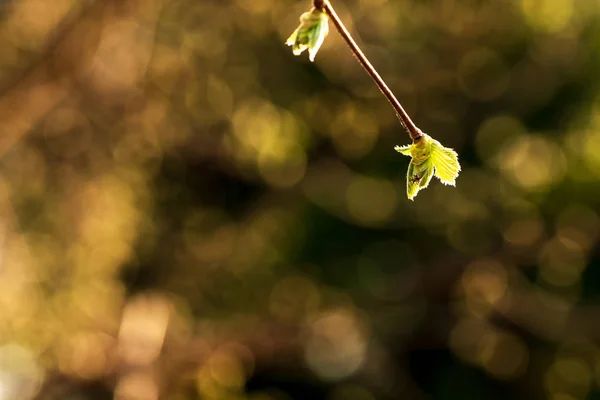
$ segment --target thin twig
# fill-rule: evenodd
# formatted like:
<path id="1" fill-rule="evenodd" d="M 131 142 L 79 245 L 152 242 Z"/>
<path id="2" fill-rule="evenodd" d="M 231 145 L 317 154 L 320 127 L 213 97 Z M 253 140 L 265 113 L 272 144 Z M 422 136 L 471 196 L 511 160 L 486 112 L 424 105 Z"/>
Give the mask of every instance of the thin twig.
<path id="1" fill-rule="evenodd" d="M 349 46 L 355 56 L 367 72 L 375 82 L 380 90 L 391 104 L 395 111 L 398 118 L 407 131 L 413 142 L 417 141 L 423 136 L 423 132 L 416 126 L 395 96 L 370 62 L 361 50 L 348 31 L 328 0 L 313 0 L 314 7 L 326 13 L 331 19 L 337 30 Z"/>

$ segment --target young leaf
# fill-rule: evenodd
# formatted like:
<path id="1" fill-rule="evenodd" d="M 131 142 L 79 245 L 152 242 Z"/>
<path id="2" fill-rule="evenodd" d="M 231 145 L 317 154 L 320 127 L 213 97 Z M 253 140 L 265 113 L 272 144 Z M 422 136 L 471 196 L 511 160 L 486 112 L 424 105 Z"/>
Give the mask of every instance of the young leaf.
<path id="1" fill-rule="evenodd" d="M 316 55 L 329 32 L 328 17 L 326 13 L 315 8 L 312 8 L 311 11 L 302 14 L 300 18 L 300 24 L 296 30 L 289 37 L 285 43 L 289 46 L 293 46 L 293 55 L 299 55 L 304 51 L 308 49 L 310 62 L 314 62 Z"/>
<path id="2" fill-rule="evenodd" d="M 408 168 L 407 179 L 407 196 L 412 201 L 420 190 L 426 188 L 434 175 L 444 184 L 454 186 L 457 177 L 461 169 L 458 159 L 457 153 L 453 150 L 442 146 L 439 142 L 424 134 L 422 138 L 415 143 L 401 147 L 396 145 L 395 150 L 412 158 Z"/>
<path id="3" fill-rule="evenodd" d="M 455 186 L 456 179 L 461 169 L 458 159 L 457 153 L 452 149 L 443 147 L 440 143 L 434 140 L 433 142 L 431 158 L 435 168 L 435 175 L 443 184 Z"/>

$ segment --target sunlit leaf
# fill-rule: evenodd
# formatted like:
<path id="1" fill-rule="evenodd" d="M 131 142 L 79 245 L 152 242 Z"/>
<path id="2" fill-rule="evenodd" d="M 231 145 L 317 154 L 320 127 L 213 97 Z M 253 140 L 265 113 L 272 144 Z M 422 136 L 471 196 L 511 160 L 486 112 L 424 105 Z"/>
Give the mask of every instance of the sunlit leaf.
<path id="1" fill-rule="evenodd" d="M 457 153 L 452 149 L 443 147 L 439 142 L 433 141 L 431 157 L 435 170 L 435 175 L 443 184 L 454 186 L 458 175 L 461 169 L 458 159 Z"/>
<path id="2" fill-rule="evenodd" d="M 430 158 L 419 164 L 416 164 L 413 158 L 409 165 L 407 176 L 407 194 L 409 199 L 412 201 L 419 191 L 427 187 L 432 178 L 434 173 L 433 168 Z"/>
<path id="3" fill-rule="evenodd" d="M 395 150 L 399 152 L 404 155 L 410 156 L 411 154 L 411 145 L 407 145 L 403 146 L 395 146 Z"/>
<path id="4" fill-rule="evenodd" d="M 314 61 L 317 53 L 329 32 L 328 17 L 326 13 L 313 8 L 312 10 L 301 15 L 300 20 L 300 24 L 296 30 L 289 37 L 285 43 L 289 46 L 293 46 L 293 55 L 299 55 L 304 51 L 308 49 L 310 61 Z"/>
<path id="5" fill-rule="evenodd" d="M 420 190 L 426 188 L 434 175 L 444 184 L 454 186 L 458 175 L 461 169 L 458 159 L 458 155 L 454 150 L 445 147 L 428 135 L 424 135 L 420 140 L 410 145 L 402 146 L 396 146 L 395 150 L 412 158 L 408 168 L 407 179 L 407 195 L 412 201 Z"/>

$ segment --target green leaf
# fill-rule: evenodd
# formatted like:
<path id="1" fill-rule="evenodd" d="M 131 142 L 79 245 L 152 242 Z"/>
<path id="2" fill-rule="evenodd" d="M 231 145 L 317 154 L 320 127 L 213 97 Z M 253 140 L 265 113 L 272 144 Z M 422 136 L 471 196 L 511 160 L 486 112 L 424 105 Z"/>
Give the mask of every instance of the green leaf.
<path id="1" fill-rule="evenodd" d="M 457 153 L 452 149 L 443 147 L 439 142 L 435 141 L 432 147 L 431 159 L 435 168 L 435 175 L 443 184 L 455 186 L 456 179 L 461 169 L 458 159 Z"/>
<path id="2" fill-rule="evenodd" d="M 458 159 L 458 155 L 454 150 L 445 147 L 428 135 L 424 135 L 419 141 L 410 145 L 402 146 L 396 146 L 395 150 L 412 158 L 409 164 L 407 175 L 407 196 L 412 201 L 420 190 L 426 188 L 434 175 L 444 184 L 454 186 L 458 175 L 461 169 Z"/>
<path id="3" fill-rule="evenodd" d="M 429 185 L 434 173 L 433 165 L 430 160 L 426 160 L 420 164 L 416 164 L 413 158 L 409 165 L 407 176 L 407 196 L 412 201 L 420 190 L 425 188 Z"/>
<path id="4" fill-rule="evenodd" d="M 395 146 L 395 150 L 398 152 L 399 152 L 404 155 L 410 156 L 411 154 L 411 149 L 412 145 L 407 145 L 403 146 Z"/>
<path id="5" fill-rule="evenodd" d="M 313 8 L 312 10 L 301 15 L 300 20 L 300 24 L 297 29 L 293 32 L 287 40 L 285 45 L 293 46 L 293 55 L 299 55 L 308 49 L 310 62 L 314 62 L 316 55 L 329 32 L 328 17 L 326 13 Z"/>

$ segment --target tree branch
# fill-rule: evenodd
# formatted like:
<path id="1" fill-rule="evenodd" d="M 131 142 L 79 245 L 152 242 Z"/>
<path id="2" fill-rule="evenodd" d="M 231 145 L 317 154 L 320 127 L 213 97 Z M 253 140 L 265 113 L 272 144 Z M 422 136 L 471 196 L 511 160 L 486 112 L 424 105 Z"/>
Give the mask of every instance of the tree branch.
<path id="1" fill-rule="evenodd" d="M 413 142 L 417 142 L 423 136 L 423 132 L 416 126 L 395 96 L 389 88 L 357 44 L 352 37 L 328 0 L 313 0 L 313 6 L 318 9 L 326 13 L 331 19 L 334 25 L 360 63 L 374 81 L 380 90 L 393 107 L 398 118 L 407 131 Z"/>

